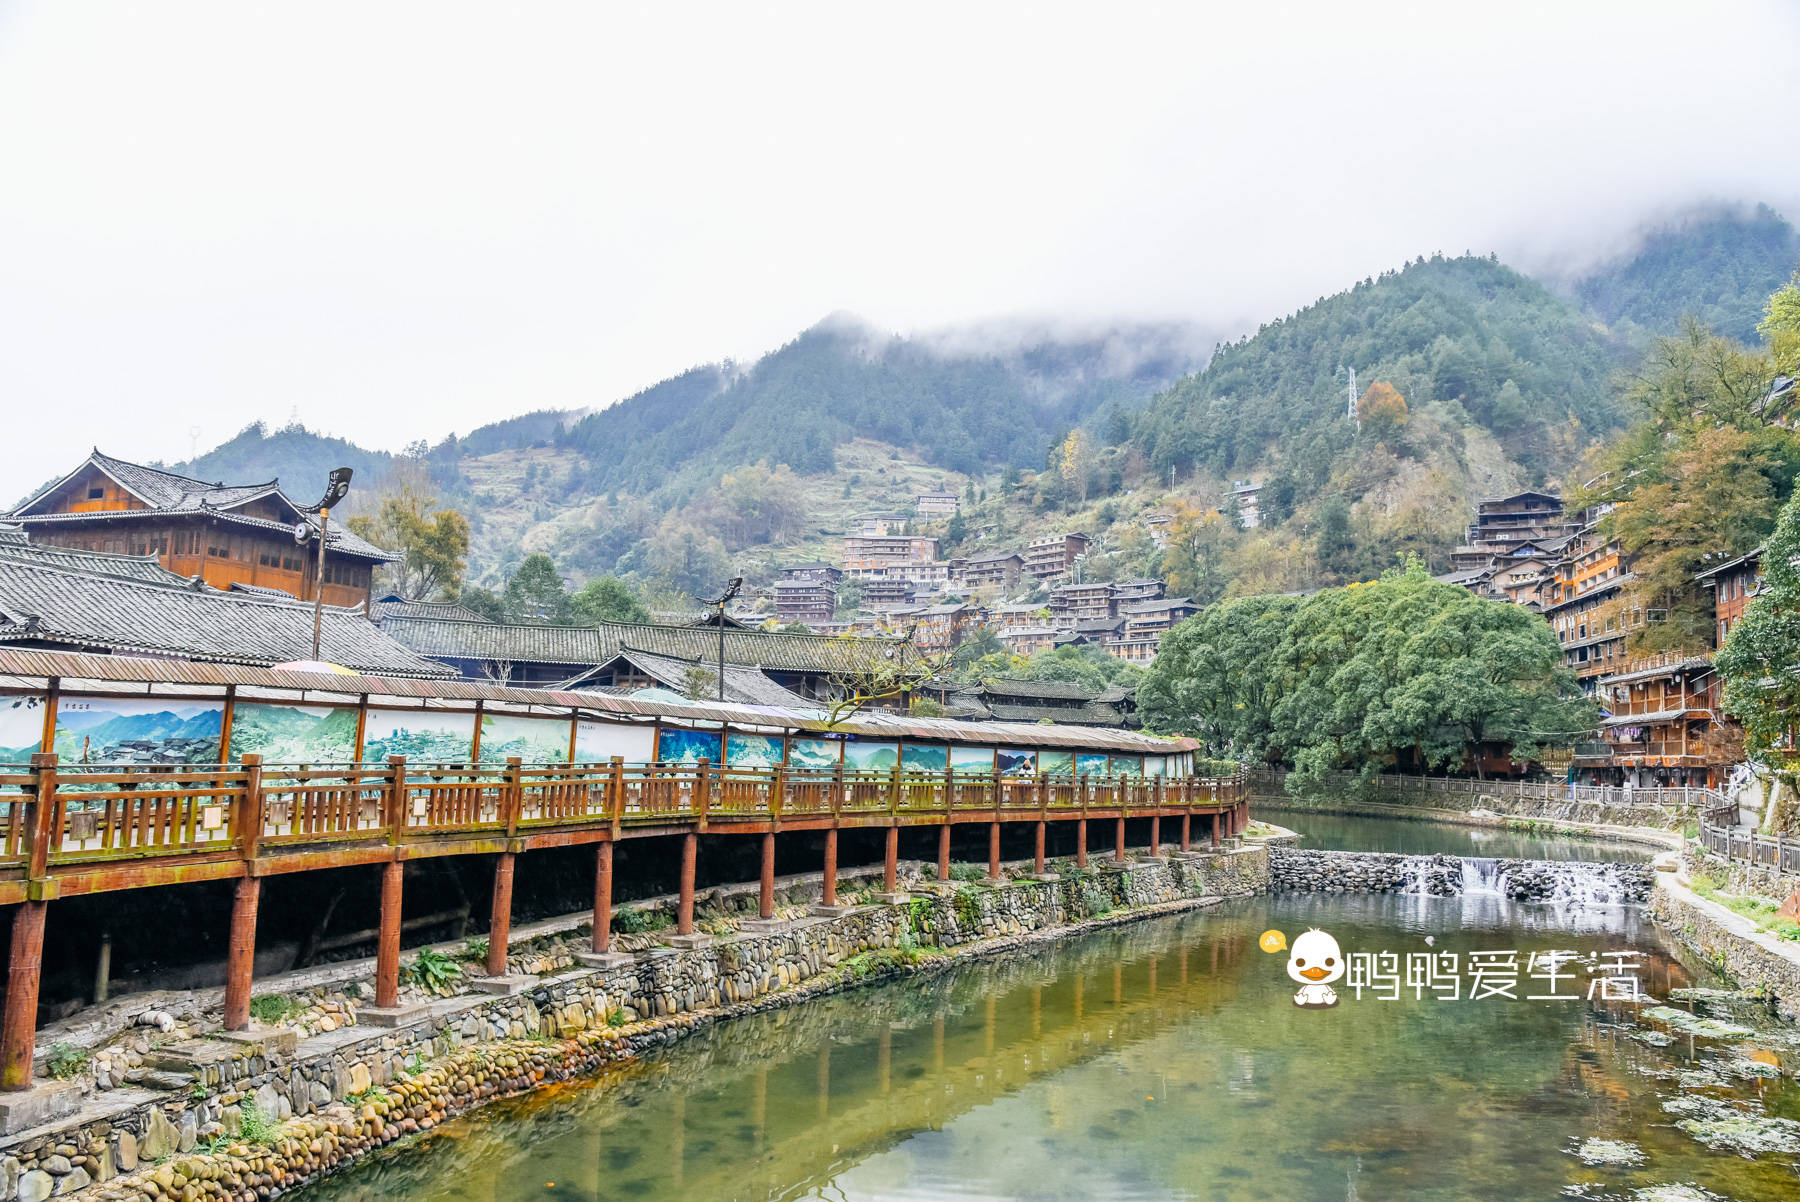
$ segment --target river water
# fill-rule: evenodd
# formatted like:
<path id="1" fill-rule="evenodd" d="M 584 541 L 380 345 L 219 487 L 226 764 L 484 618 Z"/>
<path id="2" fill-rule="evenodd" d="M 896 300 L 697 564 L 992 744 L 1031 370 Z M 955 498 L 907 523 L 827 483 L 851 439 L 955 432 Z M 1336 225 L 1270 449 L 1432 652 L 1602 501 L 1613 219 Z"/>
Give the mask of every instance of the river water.
<path id="1" fill-rule="evenodd" d="M 1659 850 L 1646 845 L 1592 840 L 1505 828 L 1471 826 L 1392 818 L 1335 815 L 1296 810 L 1258 810 L 1257 817 L 1297 832 L 1301 837 L 1293 846 L 1353 851 L 1394 852 L 1411 855 L 1445 853 L 1468 857 L 1519 858 L 1570 861 L 1643 862 L 1653 858 Z"/>
<path id="2" fill-rule="evenodd" d="M 1731 1018 L 1756 1032 L 1712 1039 L 1685 1034 L 1626 1001 L 1525 999 L 1552 987 L 1520 977 L 1519 1000 L 1469 998 L 1470 971 L 1459 968 L 1457 1001 L 1401 987 L 1397 1001 L 1357 996 L 1341 981 L 1335 1010 L 1297 1009 L 1284 955 L 1259 950 L 1261 932 L 1328 929 L 1346 952 L 1440 953 L 1576 951 L 1556 992 L 1586 994 L 1595 956 L 1635 951 L 1642 989 L 1662 1000 L 1671 988 L 1717 985 L 1702 967 L 1682 964 L 1634 908 L 1602 908 L 1573 914 L 1487 895 L 1460 898 L 1312 895 L 1241 900 L 724 1024 L 595 1080 L 488 1107 L 304 1192 L 308 1202 L 410 1198 L 491 1202 L 520 1199 L 1325 1199 L 1708 1198 L 1708 1193 L 1635 1194 L 1677 1183 L 1737 1200 L 1800 1197 L 1800 1125 L 1800 1085 L 1754 1075 L 1800 1052 L 1795 1036 L 1741 1002 L 1674 1002 L 1676 1010 Z M 1744 1156 L 1673 1126 L 1681 1118 L 1709 1120 L 1755 1115 L 1798 1150 Z M 1623 1141 L 1634 1166 L 1589 1166 L 1571 1152 L 1591 1140 Z"/>

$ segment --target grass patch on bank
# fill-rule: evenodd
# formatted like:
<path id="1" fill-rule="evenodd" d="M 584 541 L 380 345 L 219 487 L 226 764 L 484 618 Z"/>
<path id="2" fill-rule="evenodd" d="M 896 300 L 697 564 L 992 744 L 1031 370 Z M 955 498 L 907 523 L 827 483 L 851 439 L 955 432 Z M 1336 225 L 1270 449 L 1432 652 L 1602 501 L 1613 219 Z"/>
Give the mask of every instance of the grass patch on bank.
<path id="1" fill-rule="evenodd" d="M 1714 879 L 1703 873 L 1695 873 L 1690 879 L 1690 888 L 1698 896 L 1716 903 L 1752 921 L 1759 929 L 1785 941 L 1800 943 L 1800 924 L 1778 913 L 1780 902 L 1753 895 L 1731 894 L 1720 892 Z"/>

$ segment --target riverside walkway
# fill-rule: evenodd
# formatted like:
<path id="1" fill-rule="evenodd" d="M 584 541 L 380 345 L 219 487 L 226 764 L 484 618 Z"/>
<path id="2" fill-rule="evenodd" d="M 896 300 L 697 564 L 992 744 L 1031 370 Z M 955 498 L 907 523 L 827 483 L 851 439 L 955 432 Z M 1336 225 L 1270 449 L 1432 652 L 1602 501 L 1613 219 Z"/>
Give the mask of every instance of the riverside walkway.
<path id="1" fill-rule="evenodd" d="M 398 1008 L 403 865 L 410 858 L 495 855 L 487 971 L 503 991 L 517 858 L 535 850 L 591 844 L 595 849 L 594 956 L 610 955 L 613 846 L 622 839 L 672 835 L 680 841 L 676 944 L 693 939 L 696 852 L 701 836 L 761 839 L 761 917 L 773 916 L 775 842 L 785 832 L 824 832 L 822 906 L 836 906 L 837 832 L 848 827 L 885 829 L 885 888 L 897 890 L 898 831 L 907 826 L 938 827 L 938 877 L 948 879 L 951 830 L 957 823 L 987 826 L 990 876 L 999 876 L 1001 823 L 1035 823 L 1035 868 L 1042 873 L 1048 823 L 1077 823 L 1077 861 L 1086 864 L 1089 821 L 1112 822 L 1115 857 L 1124 858 L 1127 818 L 1150 818 L 1152 855 L 1168 836 L 1186 851 L 1196 836 L 1215 844 L 1247 826 L 1247 790 L 1241 774 L 1195 763 L 1193 742 L 1083 727 L 967 722 L 868 712 L 833 724 L 815 712 L 728 705 L 652 703 L 616 695 L 0 649 L 0 701 L 42 715 L 41 747 L 70 746 L 70 730 L 96 712 L 154 709 L 218 715 L 214 763 L 71 763 L 50 750 L 0 769 L 0 904 L 13 912 L 6 998 L 0 1029 L 0 1089 L 29 1088 L 47 907 L 60 897 L 234 879 L 227 969 L 225 1027 L 248 1027 L 261 881 L 275 875 L 365 865 L 382 873 L 374 1021 Z M 233 745 L 234 724 L 248 729 L 249 706 L 337 712 L 354 725 L 352 762 L 277 764 Z M 417 724 L 468 723 L 468 759 L 423 762 L 398 755 L 364 763 L 372 731 L 397 712 Z M 483 761 L 482 731 L 535 723 L 569 750 L 562 762 Z M 581 760 L 580 752 L 611 739 L 646 752 L 709 746 L 724 760 Z M 853 766 L 889 756 L 892 767 Z"/>

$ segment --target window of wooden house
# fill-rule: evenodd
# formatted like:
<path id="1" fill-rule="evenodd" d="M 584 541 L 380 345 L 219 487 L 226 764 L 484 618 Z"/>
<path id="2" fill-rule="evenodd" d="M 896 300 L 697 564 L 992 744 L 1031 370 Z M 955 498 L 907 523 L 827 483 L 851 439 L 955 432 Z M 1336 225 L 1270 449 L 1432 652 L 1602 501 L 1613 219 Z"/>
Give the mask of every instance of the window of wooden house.
<path id="1" fill-rule="evenodd" d="M 104 488 L 100 486 L 93 486 L 88 489 L 87 496 L 89 500 L 103 499 L 105 494 Z"/>

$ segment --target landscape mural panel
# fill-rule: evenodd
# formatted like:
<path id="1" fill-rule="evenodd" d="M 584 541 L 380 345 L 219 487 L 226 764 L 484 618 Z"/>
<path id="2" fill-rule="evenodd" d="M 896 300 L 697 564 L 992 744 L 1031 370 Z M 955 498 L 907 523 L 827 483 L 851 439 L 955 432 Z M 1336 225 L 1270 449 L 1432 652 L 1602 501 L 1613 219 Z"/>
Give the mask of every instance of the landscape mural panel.
<path id="1" fill-rule="evenodd" d="M 726 737 L 726 764 L 737 767 L 773 767 L 781 764 L 783 760 L 783 741 L 778 737 L 758 735 L 731 734 Z"/>
<path id="2" fill-rule="evenodd" d="M 700 731 L 666 727 L 661 730 L 657 757 L 660 762 L 693 764 L 703 758 L 716 765 L 720 763 L 720 736 L 718 732 Z"/>
<path id="3" fill-rule="evenodd" d="M 1144 773 L 1143 758 L 1135 756 L 1115 756 L 1111 757 L 1111 769 L 1113 774 L 1134 777 L 1142 777 Z"/>
<path id="4" fill-rule="evenodd" d="M 563 763 L 569 760 L 570 720 L 507 714 L 483 714 L 481 722 L 480 760 L 484 763 L 504 763 L 509 757 L 518 756 L 524 763 Z"/>
<path id="5" fill-rule="evenodd" d="M 845 768 L 859 771 L 891 773 L 899 762 L 900 750 L 898 743 L 884 742 L 862 742 L 853 740 L 844 743 Z"/>
<path id="6" fill-rule="evenodd" d="M 996 752 L 999 771 L 1004 776 L 1033 776 L 1036 771 L 1036 754 L 1031 750 L 1000 748 Z"/>
<path id="7" fill-rule="evenodd" d="M 630 765 L 649 763 L 654 757 L 654 727 L 648 726 L 586 720 L 577 722 L 575 760 L 581 763 L 605 763 L 617 756 Z"/>
<path id="8" fill-rule="evenodd" d="M 0 699 L 0 763 L 21 764 L 28 762 L 30 756 L 40 751 L 47 700 L 43 694 L 25 694 Z"/>
<path id="9" fill-rule="evenodd" d="M 233 761 L 247 754 L 258 754 L 268 763 L 348 763 L 356 760 L 357 709 L 350 707 L 316 706 L 242 702 L 235 704 L 230 751 Z"/>
<path id="10" fill-rule="evenodd" d="M 954 746 L 950 749 L 950 763 L 955 775 L 989 775 L 993 773 L 995 765 L 994 750 L 990 748 Z"/>
<path id="11" fill-rule="evenodd" d="M 473 742 L 475 715 L 471 712 L 454 712 L 438 710 L 411 711 L 370 709 L 366 719 L 363 759 L 374 763 L 394 755 L 405 755 L 409 760 L 421 763 L 442 762 L 468 762 Z"/>
<path id="12" fill-rule="evenodd" d="M 1070 777 L 1074 774 L 1075 758 L 1073 752 L 1064 750 L 1044 750 L 1039 753 L 1038 758 L 1039 769 L 1044 776 Z"/>
<path id="13" fill-rule="evenodd" d="M 162 698 L 128 698 L 71 696 L 59 699 L 54 748 L 63 763 L 131 763 L 194 764 L 219 762 L 224 701 L 179 701 Z"/>
<path id="14" fill-rule="evenodd" d="M 840 760 L 839 743 L 831 740 L 795 738 L 789 741 L 789 766 L 804 768 L 826 769 L 835 768 Z"/>
<path id="15" fill-rule="evenodd" d="M 1109 773 L 1108 757 L 1103 754 L 1078 753 L 1076 759 L 1076 769 L 1082 775 L 1096 775 L 1103 776 Z"/>
<path id="16" fill-rule="evenodd" d="M 943 774 L 946 770 L 948 762 L 946 748 L 942 746 L 924 745 L 908 743 L 903 746 L 903 757 L 904 771 L 909 775 Z"/>

